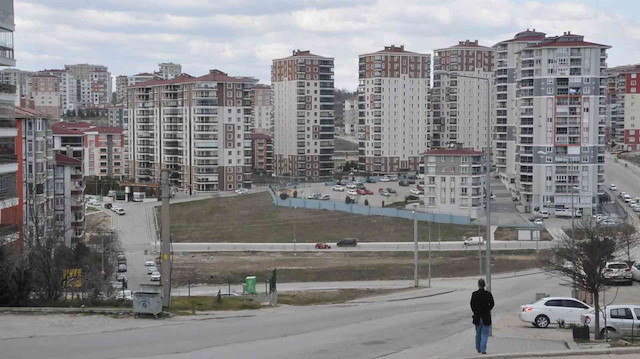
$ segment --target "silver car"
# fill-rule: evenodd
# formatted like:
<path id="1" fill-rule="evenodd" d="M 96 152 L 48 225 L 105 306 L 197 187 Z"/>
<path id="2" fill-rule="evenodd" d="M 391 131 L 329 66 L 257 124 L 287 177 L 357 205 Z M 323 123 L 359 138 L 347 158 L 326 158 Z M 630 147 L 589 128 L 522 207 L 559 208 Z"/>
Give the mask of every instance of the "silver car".
<path id="1" fill-rule="evenodd" d="M 610 305 L 606 307 L 606 328 L 605 325 L 605 320 L 601 311 L 600 316 L 600 321 L 601 333 L 605 333 L 606 331 L 618 333 L 625 337 L 640 336 L 640 305 Z M 588 313 L 581 315 L 581 322 L 589 326 L 591 332 L 595 331 L 595 317 L 594 310 L 592 310 Z"/>

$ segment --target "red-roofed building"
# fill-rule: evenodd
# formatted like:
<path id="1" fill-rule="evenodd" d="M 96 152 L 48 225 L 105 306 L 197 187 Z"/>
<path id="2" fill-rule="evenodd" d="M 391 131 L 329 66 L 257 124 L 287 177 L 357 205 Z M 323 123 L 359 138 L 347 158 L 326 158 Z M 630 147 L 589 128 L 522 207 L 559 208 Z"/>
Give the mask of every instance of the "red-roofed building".
<path id="1" fill-rule="evenodd" d="M 429 213 L 443 213 L 463 215 L 467 215 L 473 218 L 484 216 L 486 172 L 486 156 L 484 152 L 477 151 L 471 148 L 441 148 L 428 151 L 424 154 L 425 173 L 424 186 L 424 202 Z"/>

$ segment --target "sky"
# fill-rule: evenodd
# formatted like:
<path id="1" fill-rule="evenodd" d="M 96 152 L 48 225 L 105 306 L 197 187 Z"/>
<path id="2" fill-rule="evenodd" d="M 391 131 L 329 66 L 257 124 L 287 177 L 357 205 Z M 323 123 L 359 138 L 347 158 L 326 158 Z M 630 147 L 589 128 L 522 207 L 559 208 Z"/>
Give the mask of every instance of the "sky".
<path id="1" fill-rule="evenodd" d="M 640 62 L 640 0 L 533 1 L 513 0 L 266 0 L 15 0 L 15 55 L 18 68 L 26 70 L 61 68 L 66 64 L 89 63 L 107 65 L 113 76 L 156 71 L 159 62 L 182 63 L 183 71 L 195 76 L 206 74 L 210 69 L 218 69 L 235 76 L 253 76 L 265 84 L 270 84 L 270 67 L 273 59 L 290 56 L 293 49 L 310 50 L 315 54 L 335 58 L 335 88 L 357 89 L 358 55 L 381 50 L 386 45 L 404 45 L 406 50 L 433 54 L 433 50 L 453 45 L 462 40 L 479 40 L 480 44 L 490 46 L 528 28 L 554 35 L 568 31 L 585 36 L 585 40 L 610 45 L 608 63 L 609 67 Z"/>

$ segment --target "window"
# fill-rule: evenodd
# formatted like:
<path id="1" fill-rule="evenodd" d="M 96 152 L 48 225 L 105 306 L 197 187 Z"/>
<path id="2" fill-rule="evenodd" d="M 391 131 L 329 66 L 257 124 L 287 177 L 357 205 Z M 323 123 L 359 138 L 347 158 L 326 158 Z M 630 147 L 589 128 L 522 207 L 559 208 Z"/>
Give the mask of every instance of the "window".
<path id="1" fill-rule="evenodd" d="M 552 88 L 547 88 L 547 94 L 552 95 L 554 93 L 554 89 Z"/>
<path id="2" fill-rule="evenodd" d="M 563 301 L 561 300 L 549 300 L 545 302 L 545 306 L 552 307 L 563 307 Z"/>
<path id="3" fill-rule="evenodd" d="M 588 309 L 588 306 L 585 305 L 577 301 L 573 300 L 564 300 L 564 306 L 566 307 L 582 309 Z"/>
<path id="4" fill-rule="evenodd" d="M 618 308 L 616 309 L 611 309 L 610 311 L 610 315 L 612 319 L 633 319 L 633 317 L 630 309 L 628 308 Z"/>

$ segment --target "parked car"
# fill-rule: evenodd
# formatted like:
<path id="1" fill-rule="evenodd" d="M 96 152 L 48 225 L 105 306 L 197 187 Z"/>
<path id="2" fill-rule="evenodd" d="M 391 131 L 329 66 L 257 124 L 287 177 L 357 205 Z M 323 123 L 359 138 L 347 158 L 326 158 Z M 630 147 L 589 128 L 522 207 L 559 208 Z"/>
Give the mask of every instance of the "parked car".
<path id="1" fill-rule="evenodd" d="M 392 193 L 393 194 L 397 193 L 396 190 L 395 190 L 391 188 L 386 188 L 386 190 L 388 193 Z"/>
<path id="2" fill-rule="evenodd" d="M 113 281 L 109 284 L 116 290 L 124 288 L 123 287 L 123 283 L 120 281 Z"/>
<path id="3" fill-rule="evenodd" d="M 418 190 L 424 191 L 424 184 L 418 184 L 417 187 Z"/>
<path id="4" fill-rule="evenodd" d="M 567 324 L 580 324 L 582 314 L 589 313 L 593 308 L 583 302 L 573 298 L 563 297 L 547 297 L 539 300 L 531 304 L 521 305 L 520 320 L 524 322 L 531 323 L 535 326 L 541 328 L 547 328 L 550 324 L 554 324 L 559 321 L 563 321 Z"/>
<path id="5" fill-rule="evenodd" d="M 544 210 L 540 211 L 538 213 L 543 219 L 547 219 L 550 218 L 550 213 L 548 211 Z"/>
<path id="6" fill-rule="evenodd" d="M 410 192 L 410 194 L 419 195 L 423 194 L 424 193 L 420 190 L 416 189 L 411 189 Z"/>
<path id="7" fill-rule="evenodd" d="M 368 183 L 376 183 L 376 180 L 372 178 L 367 178 L 365 182 Z"/>
<path id="8" fill-rule="evenodd" d="M 330 245 L 327 244 L 322 242 L 317 242 L 315 246 L 316 249 L 329 249 L 331 248 Z"/>
<path id="9" fill-rule="evenodd" d="M 405 196 L 405 201 L 409 203 L 414 202 L 416 202 L 420 200 L 421 199 L 417 196 L 415 195 L 409 195 Z"/>
<path id="10" fill-rule="evenodd" d="M 119 215 L 124 215 L 126 213 L 124 209 L 119 207 L 115 209 L 114 212 Z"/>
<path id="11" fill-rule="evenodd" d="M 346 185 L 346 188 L 349 189 L 355 189 L 357 188 L 356 184 L 352 183 L 350 183 Z"/>
<path id="12" fill-rule="evenodd" d="M 126 257 L 124 253 L 118 253 L 117 255 L 117 259 L 118 263 L 126 263 Z"/>
<path id="13" fill-rule="evenodd" d="M 120 272 L 127 272 L 127 265 L 123 263 L 122 263 L 118 265 L 118 267 L 117 271 Z"/>
<path id="14" fill-rule="evenodd" d="M 623 262 L 606 262 L 603 274 L 606 283 L 623 283 L 629 285 L 633 285 L 633 275 L 627 263 Z"/>
<path id="15" fill-rule="evenodd" d="M 398 176 L 396 175 L 388 175 L 390 176 L 386 176 L 388 177 L 390 181 L 398 181 Z"/>
<path id="16" fill-rule="evenodd" d="M 384 190 L 380 192 L 379 192 L 382 196 L 389 197 L 390 195 L 390 193 L 388 191 Z"/>
<path id="17" fill-rule="evenodd" d="M 366 189 L 365 185 L 361 183 L 357 183 L 356 185 L 356 189 L 364 189 L 362 190 Z"/>
<path id="18" fill-rule="evenodd" d="M 633 200 L 631 196 L 627 194 L 626 193 L 623 197 L 623 200 L 628 203 L 632 201 Z"/>
<path id="19" fill-rule="evenodd" d="M 408 180 L 400 180 L 398 183 L 398 185 L 404 187 L 408 187 L 410 184 Z"/>
<path id="20" fill-rule="evenodd" d="M 112 210 L 110 211 L 116 212 L 119 208 L 120 210 L 120 207 L 115 205 L 112 205 L 110 209 Z"/>
<path id="21" fill-rule="evenodd" d="M 366 190 L 362 189 L 357 189 L 356 192 L 359 195 L 366 195 Z"/>
<path id="22" fill-rule="evenodd" d="M 151 275 L 150 280 L 153 281 L 159 281 L 161 280 L 161 276 L 159 272 L 155 272 Z"/>
<path id="23" fill-rule="evenodd" d="M 346 238 L 339 240 L 336 244 L 336 246 L 341 247 L 356 247 L 357 245 L 357 239 L 355 238 Z"/>
<path id="24" fill-rule="evenodd" d="M 332 187 L 332 190 L 335 191 L 343 192 L 345 191 L 345 187 L 338 185 L 336 185 Z"/>
<path id="25" fill-rule="evenodd" d="M 147 260 L 146 262 L 145 260 L 145 267 L 155 267 L 156 265 L 156 263 L 155 262 L 151 260 Z"/>
<path id="26" fill-rule="evenodd" d="M 418 179 L 423 179 L 425 178 L 424 174 L 417 174 L 416 177 Z"/>
<path id="27" fill-rule="evenodd" d="M 116 291 L 115 296 L 116 300 L 133 300 L 133 294 L 131 290 L 126 289 L 124 290 L 120 290 Z"/>
<path id="28" fill-rule="evenodd" d="M 158 269 L 154 266 L 152 267 L 147 267 L 147 274 L 150 275 L 154 273 L 154 272 L 158 272 Z"/>
<path id="29" fill-rule="evenodd" d="M 114 190 L 109 190 L 107 196 L 110 197 L 114 197 L 116 195 L 116 191 Z"/>
<path id="30" fill-rule="evenodd" d="M 623 337 L 640 336 L 640 305 L 633 305 L 619 304 L 617 305 L 610 305 L 606 306 L 606 328 L 605 326 L 604 309 L 601 309 L 600 318 L 599 322 L 602 335 L 607 331 L 620 333 Z M 595 310 L 593 310 L 588 313 L 581 315 L 581 323 L 589 326 L 590 332 L 594 332 L 595 328 Z"/>
<path id="31" fill-rule="evenodd" d="M 128 282 L 126 274 L 122 273 L 118 273 L 116 276 L 116 279 L 117 281 L 125 283 Z"/>
<path id="32" fill-rule="evenodd" d="M 364 189 L 365 195 L 373 195 L 374 193 L 374 192 L 368 189 Z"/>
<path id="33" fill-rule="evenodd" d="M 328 194 L 323 194 L 318 198 L 321 200 L 330 200 L 330 195 Z"/>
<path id="34" fill-rule="evenodd" d="M 320 198 L 321 195 L 318 193 L 314 193 L 307 196 L 307 199 L 312 199 L 316 200 Z"/>
<path id="35" fill-rule="evenodd" d="M 479 237 L 477 236 L 475 237 L 470 237 L 464 240 L 463 243 L 465 246 L 476 245 L 482 245 L 484 244 L 484 240 L 483 237 Z"/>
<path id="36" fill-rule="evenodd" d="M 411 179 L 411 178 L 407 180 L 409 184 L 414 184 L 416 183 L 415 179 Z"/>
<path id="37" fill-rule="evenodd" d="M 544 225 L 543 219 L 540 218 L 536 218 L 533 223 L 536 225 L 542 225 L 540 226 Z"/>
<path id="38" fill-rule="evenodd" d="M 612 191 L 617 191 L 618 188 L 617 187 L 615 184 L 610 184 L 609 190 L 610 189 Z"/>
<path id="39" fill-rule="evenodd" d="M 242 188 L 240 189 L 238 189 L 234 192 L 238 195 L 242 195 L 245 194 L 249 192 L 248 189 Z"/>
<path id="40" fill-rule="evenodd" d="M 94 206 L 99 206 L 100 204 L 100 202 L 96 200 L 98 199 L 92 198 L 90 200 L 89 198 L 88 204 Z"/>
<path id="41" fill-rule="evenodd" d="M 351 196 L 357 196 L 358 194 L 358 192 L 356 190 L 352 189 L 348 191 L 347 194 Z"/>
<path id="42" fill-rule="evenodd" d="M 390 182 L 390 179 L 387 177 L 382 177 L 378 180 L 381 182 Z"/>
<path id="43" fill-rule="evenodd" d="M 611 227 L 616 225 L 616 222 L 611 219 L 605 219 L 600 222 L 601 225 L 607 227 Z"/>

